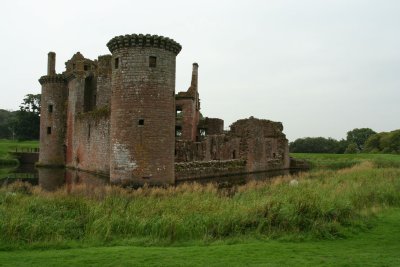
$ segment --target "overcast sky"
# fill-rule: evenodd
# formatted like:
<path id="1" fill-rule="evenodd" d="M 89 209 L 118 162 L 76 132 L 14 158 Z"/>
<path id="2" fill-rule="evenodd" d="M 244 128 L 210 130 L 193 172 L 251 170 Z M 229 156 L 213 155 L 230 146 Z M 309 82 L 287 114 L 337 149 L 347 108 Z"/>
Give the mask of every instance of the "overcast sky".
<path id="1" fill-rule="evenodd" d="M 112 37 L 123 34 L 142 33 L 157 34 L 170 37 L 184 46 L 177 58 L 177 74 L 176 91 L 186 90 L 190 84 L 192 62 L 197 62 L 199 66 L 199 91 L 201 99 L 202 112 L 205 116 L 224 118 L 226 128 L 235 120 L 252 116 L 282 122 L 287 136 L 290 141 L 300 137 L 315 136 L 345 138 L 346 132 L 354 128 L 368 127 L 378 131 L 388 131 L 400 128 L 400 0 L 264 0 L 224 1 L 156 0 L 142 1 L 126 0 L 98 1 L 86 0 L 52 1 L 36 0 L 29 1 L 14 0 L 2 2 L 0 12 L 0 26 L 2 66 L 0 84 L 1 93 L 0 109 L 16 110 L 27 93 L 40 93 L 39 77 L 46 74 L 47 54 L 51 50 L 57 53 L 57 72 L 64 71 L 64 63 L 78 51 L 88 58 L 95 59 L 99 56 L 110 53 L 105 45 Z"/>

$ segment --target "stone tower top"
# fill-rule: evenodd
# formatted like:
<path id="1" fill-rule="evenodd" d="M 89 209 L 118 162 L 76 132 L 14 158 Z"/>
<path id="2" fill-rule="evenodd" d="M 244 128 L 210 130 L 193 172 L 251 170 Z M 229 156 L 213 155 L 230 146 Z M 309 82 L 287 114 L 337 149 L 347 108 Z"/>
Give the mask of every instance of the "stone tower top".
<path id="1" fill-rule="evenodd" d="M 181 51 L 182 47 L 181 45 L 172 39 L 166 37 L 155 35 L 145 34 L 147 35 L 139 34 L 132 34 L 130 35 L 116 36 L 107 43 L 107 47 L 108 47 L 111 53 L 120 48 L 131 47 L 155 47 L 164 49 L 173 52 L 177 55 Z"/>

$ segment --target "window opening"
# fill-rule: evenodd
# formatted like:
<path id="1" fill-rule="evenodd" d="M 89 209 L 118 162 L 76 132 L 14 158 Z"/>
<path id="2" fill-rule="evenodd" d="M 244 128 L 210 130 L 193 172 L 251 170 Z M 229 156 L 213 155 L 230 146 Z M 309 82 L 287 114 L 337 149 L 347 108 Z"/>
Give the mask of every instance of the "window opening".
<path id="1" fill-rule="evenodd" d="M 53 105 L 49 105 L 48 108 L 48 112 L 51 113 L 53 112 Z"/>
<path id="2" fill-rule="evenodd" d="M 117 69 L 119 68 L 119 58 L 115 58 L 114 63 L 114 68 Z"/>
<path id="3" fill-rule="evenodd" d="M 199 129 L 200 135 L 201 137 L 205 137 L 206 135 L 206 129 L 201 129 L 203 128 Z"/>
<path id="4" fill-rule="evenodd" d="M 175 129 L 175 136 L 177 137 L 181 137 L 182 135 L 182 127 L 180 126 L 176 126 Z"/>
<path id="5" fill-rule="evenodd" d="M 143 126 L 144 124 L 144 119 L 139 119 L 138 124 L 139 126 Z"/>
<path id="6" fill-rule="evenodd" d="M 149 67 L 155 68 L 156 66 L 157 58 L 154 56 L 150 56 L 149 59 Z"/>
<path id="7" fill-rule="evenodd" d="M 51 127 L 47 127 L 47 134 L 51 134 L 52 130 Z"/>
<path id="8" fill-rule="evenodd" d="M 183 114 L 182 111 L 182 107 L 176 107 L 176 117 L 180 118 L 180 116 L 181 118 Z"/>

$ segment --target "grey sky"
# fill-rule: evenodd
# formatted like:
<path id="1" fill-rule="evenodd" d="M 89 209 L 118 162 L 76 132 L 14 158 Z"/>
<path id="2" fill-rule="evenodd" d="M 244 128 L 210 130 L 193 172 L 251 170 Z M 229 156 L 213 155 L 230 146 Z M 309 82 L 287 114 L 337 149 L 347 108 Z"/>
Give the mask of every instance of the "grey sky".
<path id="1" fill-rule="evenodd" d="M 199 81 L 202 112 L 206 116 L 224 118 L 226 127 L 237 119 L 252 116 L 283 122 L 286 134 L 291 141 L 299 137 L 316 136 L 343 138 L 349 129 L 364 127 L 369 127 L 377 131 L 388 131 L 400 128 L 399 118 L 400 110 L 400 0 L 302 0 L 188 1 L 173 0 L 133 1 L 125 0 L 101 1 L 83 0 L 55 1 L 26 1 L 14 0 L 3 2 L 0 11 L 1 57 L 3 61 L 0 82 L 1 91 L 0 108 L 16 110 L 25 94 L 41 92 L 38 78 L 46 73 L 47 53 L 51 51 L 57 52 L 57 72 L 62 72 L 66 61 L 79 50 L 85 57 L 96 59 L 98 55 L 109 54 L 106 44 L 115 35 L 138 33 L 148 33 L 162 35 L 172 38 L 184 46 L 177 58 L 177 91 L 186 90 L 190 83 L 192 62 L 199 62 Z"/>

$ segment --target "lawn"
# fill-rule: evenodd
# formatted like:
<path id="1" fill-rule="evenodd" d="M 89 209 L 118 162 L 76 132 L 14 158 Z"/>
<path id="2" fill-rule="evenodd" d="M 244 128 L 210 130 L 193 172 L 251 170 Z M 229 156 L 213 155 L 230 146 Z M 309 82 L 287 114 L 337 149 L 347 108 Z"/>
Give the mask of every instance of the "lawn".
<path id="1" fill-rule="evenodd" d="M 39 146 L 39 142 L 37 141 L 22 141 L 12 140 L 0 139 L 0 166 L 3 165 L 14 165 L 18 164 L 18 161 L 10 154 L 8 153 L 11 152 L 16 151 L 16 147 L 19 150 L 23 149 L 32 148 L 38 148 Z"/>
<path id="2" fill-rule="evenodd" d="M 291 157 L 298 159 L 302 159 L 306 160 L 311 163 L 311 167 L 315 169 L 327 169 L 336 170 L 351 167 L 362 162 L 368 161 L 374 163 L 376 167 L 393 167 L 400 168 L 400 155 L 396 154 L 366 154 L 362 153 L 358 154 L 327 154 L 305 153 L 291 153 Z"/>
<path id="3" fill-rule="evenodd" d="M 373 221 L 374 225 L 372 229 L 346 239 L 314 241 L 290 242 L 271 240 L 245 240 L 241 242 L 236 241 L 229 245 L 229 241 L 217 242 L 209 245 L 193 246 L 149 247 L 126 246 L 77 248 L 54 250 L 27 250 L 0 252 L 0 266 L 400 266 L 400 209 L 392 209 L 382 212 L 380 216 Z"/>

